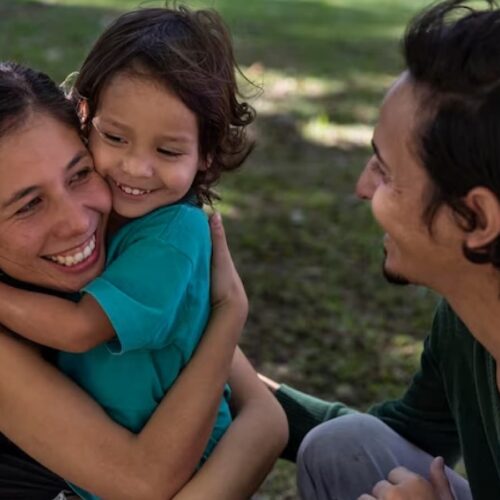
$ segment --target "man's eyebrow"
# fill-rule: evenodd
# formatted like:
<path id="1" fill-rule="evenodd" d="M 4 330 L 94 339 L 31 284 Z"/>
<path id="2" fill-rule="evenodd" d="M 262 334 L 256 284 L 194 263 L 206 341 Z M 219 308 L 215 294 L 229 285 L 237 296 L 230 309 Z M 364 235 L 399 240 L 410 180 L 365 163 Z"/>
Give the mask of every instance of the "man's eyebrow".
<path id="1" fill-rule="evenodd" d="M 15 193 L 7 200 L 1 205 L 3 209 L 29 195 L 39 189 L 39 186 L 35 185 L 23 188 Z M 69 171 L 85 157 L 88 155 L 87 150 L 81 150 L 69 161 L 65 168 L 66 171 Z"/>
<path id="2" fill-rule="evenodd" d="M 371 146 L 375 155 L 379 161 L 381 163 L 387 168 L 389 168 L 387 164 L 383 159 L 377 146 L 374 140 L 372 138 L 371 142 Z"/>

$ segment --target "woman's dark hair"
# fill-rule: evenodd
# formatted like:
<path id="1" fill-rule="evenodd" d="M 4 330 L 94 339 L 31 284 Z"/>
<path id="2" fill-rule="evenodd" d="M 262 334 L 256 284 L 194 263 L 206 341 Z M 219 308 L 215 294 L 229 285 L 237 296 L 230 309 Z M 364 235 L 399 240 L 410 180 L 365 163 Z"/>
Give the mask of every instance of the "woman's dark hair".
<path id="1" fill-rule="evenodd" d="M 80 134 L 80 123 L 74 105 L 65 96 L 62 90 L 45 74 L 13 62 L 0 62 L 0 138 L 22 126 L 33 112 L 45 112 L 60 122 L 73 128 Z"/>
<path id="2" fill-rule="evenodd" d="M 416 17 L 410 24 L 404 38 L 404 53 L 411 80 L 415 83 L 420 104 L 421 118 L 417 127 L 415 141 L 417 154 L 433 182 L 434 188 L 423 216 L 431 230 L 434 216 L 441 205 L 446 204 L 451 207 L 464 230 L 470 231 L 476 228 L 478 222 L 475 212 L 465 204 L 464 197 L 474 187 L 483 186 L 489 189 L 500 199 L 500 11 L 495 0 L 486 0 L 486 10 L 475 10 L 465 1 L 449 0 L 436 4 Z M 500 236 L 485 247 L 474 251 L 464 246 L 464 254 L 471 261 L 477 263 L 490 263 L 500 268 Z"/>
<path id="3" fill-rule="evenodd" d="M 209 188 L 218 180 L 223 171 L 235 169 L 242 164 L 252 147 L 245 134 L 245 127 L 254 120 L 255 114 L 251 105 L 237 100 L 238 90 L 235 74 L 237 69 L 230 36 L 221 18 L 216 12 L 209 10 L 192 11 L 184 7 L 172 8 L 146 8 L 126 13 L 115 20 L 98 39 L 82 66 L 74 85 L 75 97 L 87 100 L 88 114 L 86 122 L 87 129 L 99 105 L 99 96 L 111 78 L 120 72 L 151 78 L 175 93 L 196 116 L 198 123 L 200 157 L 210 165 L 208 169 L 198 172 L 192 185 L 200 203 L 212 201 L 214 195 Z"/>

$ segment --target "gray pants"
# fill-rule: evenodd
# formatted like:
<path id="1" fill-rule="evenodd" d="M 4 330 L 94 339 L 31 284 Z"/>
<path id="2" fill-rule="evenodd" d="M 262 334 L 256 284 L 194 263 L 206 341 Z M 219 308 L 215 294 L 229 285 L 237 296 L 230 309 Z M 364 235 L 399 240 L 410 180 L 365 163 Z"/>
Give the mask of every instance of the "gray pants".
<path id="1" fill-rule="evenodd" d="M 307 435 L 299 450 L 297 462 L 298 485 L 301 498 L 305 500 L 354 500 L 364 493 L 370 493 L 376 482 L 387 478 L 388 473 L 397 466 L 402 466 L 423 476 L 428 478 L 430 465 L 433 457 L 411 444 L 378 419 L 370 415 L 360 413 L 336 418 L 318 426 Z M 445 468 L 457 500 L 473 500 L 467 481 L 451 469 Z"/>

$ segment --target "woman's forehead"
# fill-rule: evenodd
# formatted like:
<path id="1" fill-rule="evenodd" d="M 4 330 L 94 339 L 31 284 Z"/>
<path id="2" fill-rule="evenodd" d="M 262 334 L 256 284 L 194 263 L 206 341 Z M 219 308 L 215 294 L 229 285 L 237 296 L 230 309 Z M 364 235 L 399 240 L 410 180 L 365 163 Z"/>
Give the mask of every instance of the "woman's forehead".
<path id="1" fill-rule="evenodd" d="M 76 154 L 86 150 L 75 129 L 44 113 L 32 113 L 23 124 L 0 139 L 0 186 L 3 179 L 10 179 L 11 183 L 16 180 L 23 181 L 27 178 L 34 180 L 46 177 L 50 178 L 54 174 L 65 170 L 69 163 Z"/>

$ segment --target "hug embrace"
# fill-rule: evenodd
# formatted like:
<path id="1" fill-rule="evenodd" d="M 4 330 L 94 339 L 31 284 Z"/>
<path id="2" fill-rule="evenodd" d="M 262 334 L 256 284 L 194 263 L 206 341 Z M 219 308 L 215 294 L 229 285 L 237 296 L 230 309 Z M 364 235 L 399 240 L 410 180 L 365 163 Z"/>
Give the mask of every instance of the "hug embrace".
<path id="1" fill-rule="evenodd" d="M 219 215 L 207 220 L 201 207 L 214 201 L 213 185 L 224 172 L 240 167 L 252 148 L 245 129 L 254 119 L 253 109 L 239 97 L 235 76 L 237 69 L 228 32 L 215 12 L 182 8 L 142 9 L 121 16 L 103 33 L 85 61 L 67 97 L 46 75 L 12 63 L 0 64 L 0 321 L 6 328 L 0 336 L 0 424 L 0 498 L 40 500 L 75 496 L 87 499 L 243 499 L 251 497 L 279 455 L 297 462 L 298 489 L 305 500 L 491 500 L 500 497 L 500 190 L 500 9 L 495 1 L 475 2 L 445 0 L 431 6 L 411 20 L 403 40 L 405 68 L 384 97 L 372 141 L 373 152 L 357 181 L 356 195 L 370 204 L 375 219 L 383 230 L 383 275 L 395 285 L 412 283 L 428 287 L 443 296 L 424 346 L 420 368 L 401 399 L 383 402 L 362 413 L 339 402 L 324 401 L 257 375 L 237 346 L 247 314 L 247 299 L 228 249 Z M 466 467 L 467 480 L 452 469 L 461 457 Z"/>

